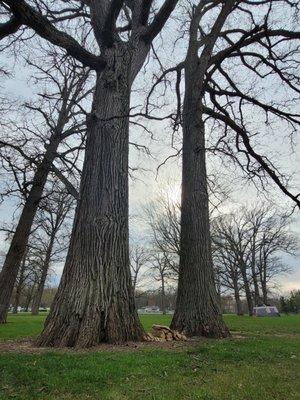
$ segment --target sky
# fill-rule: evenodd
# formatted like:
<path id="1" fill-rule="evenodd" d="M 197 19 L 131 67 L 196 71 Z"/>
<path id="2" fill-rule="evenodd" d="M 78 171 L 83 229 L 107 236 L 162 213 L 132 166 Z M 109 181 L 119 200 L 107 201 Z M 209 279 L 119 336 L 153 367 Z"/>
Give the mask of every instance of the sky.
<path id="1" fill-rule="evenodd" d="M 175 149 L 170 148 L 172 132 L 169 122 L 155 123 L 151 121 L 143 121 L 153 134 L 153 139 L 144 131 L 132 125 L 130 130 L 131 140 L 149 146 L 151 157 L 131 149 L 130 156 L 130 165 L 138 170 L 133 173 L 134 178 L 130 180 L 130 232 L 133 242 L 141 242 L 147 233 L 147 227 L 141 218 L 144 206 L 157 200 L 161 193 L 172 198 L 176 201 L 180 201 L 180 190 L 181 172 L 180 157 L 171 159 L 157 170 L 158 166 L 171 154 L 175 154 L 180 145 L 180 134 L 177 138 Z M 267 200 L 284 209 L 290 206 L 285 197 L 272 185 L 268 186 L 267 194 L 258 186 L 259 190 L 237 170 L 231 165 L 223 165 L 219 158 L 208 155 L 208 166 L 211 173 L 217 174 L 222 185 L 230 189 L 230 199 L 221 204 L 219 212 L 228 213 L 240 205 L 253 205 L 256 201 Z M 293 153 L 285 136 L 279 129 L 273 136 L 267 136 L 266 142 L 261 141 L 260 146 L 268 151 L 271 149 L 272 155 L 283 169 L 296 175 L 295 184 L 299 189 L 300 185 L 299 173 L 300 168 L 299 145 L 295 144 L 295 149 Z M 4 91 L 11 96 L 21 98 L 25 100 L 32 98 L 35 89 L 29 80 L 30 72 L 22 60 L 14 68 L 14 76 L 3 81 Z M 162 41 L 161 37 L 157 45 L 160 51 L 161 61 L 166 65 L 182 60 L 185 53 L 184 42 L 179 42 L 177 50 L 173 51 L 170 41 L 174 27 L 171 23 L 166 30 Z M 296 257 L 288 256 L 283 257 L 284 262 L 292 268 L 292 274 L 280 277 L 277 281 L 280 292 L 285 293 L 294 289 L 300 289 L 300 256 Z M 135 84 L 132 99 L 132 106 L 140 104 L 144 101 L 144 92 L 150 84 L 149 74 L 142 71 Z M 9 222 L 15 209 L 13 201 L 9 200 L 0 204 L 0 223 Z M 51 266 L 55 273 L 50 283 L 57 284 L 61 275 L 63 263 Z M 300 237 L 300 216 L 296 211 L 291 229 Z M 3 253 L 7 247 L 3 234 L 0 234 L 0 251 Z M 173 108 L 172 95 L 167 95 L 166 99 L 167 105 L 166 110 Z M 155 62 L 150 59 L 148 66 L 154 66 Z M 0 57 L 0 65 L 6 62 Z M 168 112 L 157 111 L 160 115 Z"/>

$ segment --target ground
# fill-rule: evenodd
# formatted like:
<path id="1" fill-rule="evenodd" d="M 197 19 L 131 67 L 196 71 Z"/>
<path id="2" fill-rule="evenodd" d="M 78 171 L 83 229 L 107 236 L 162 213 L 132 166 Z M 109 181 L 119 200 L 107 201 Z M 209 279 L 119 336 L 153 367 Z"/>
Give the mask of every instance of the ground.
<path id="1" fill-rule="evenodd" d="M 279 318 L 255 318 L 226 315 L 225 319 L 233 335 L 232 339 L 220 340 L 200 340 L 173 346 L 157 344 L 132 345 L 115 348 L 111 346 L 104 346 L 87 351 L 63 350 L 50 350 L 35 351 L 27 338 L 37 335 L 41 330 L 44 316 L 19 315 L 9 317 L 8 324 L 0 326 L 0 399 L 42 400 L 141 400 L 195 400 L 285 400 L 300 399 L 300 339 L 300 316 L 283 316 Z M 170 316 L 154 315 L 140 316 L 147 331 L 153 323 L 166 324 L 170 323 Z"/>

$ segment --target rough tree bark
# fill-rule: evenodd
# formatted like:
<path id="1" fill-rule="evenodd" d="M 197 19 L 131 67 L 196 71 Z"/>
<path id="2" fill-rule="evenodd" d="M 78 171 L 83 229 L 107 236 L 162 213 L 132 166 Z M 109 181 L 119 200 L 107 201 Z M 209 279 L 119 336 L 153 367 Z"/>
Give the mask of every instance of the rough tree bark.
<path id="1" fill-rule="evenodd" d="M 58 346 L 90 346 L 103 341 L 115 343 L 141 339 L 144 332 L 135 309 L 129 263 L 128 234 L 128 124 L 130 89 L 135 77 L 143 65 L 154 39 L 161 31 L 179 0 L 165 0 L 154 17 L 150 19 L 152 1 L 100 1 L 92 0 L 88 2 L 91 13 L 91 25 L 101 52 L 101 57 L 93 55 L 86 50 L 73 38 L 58 29 L 46 18 L 24 0 L 17 1 L 5 0 L 13 14 L 42 37 L 54 44 L 59 46 L 85 65 L 97 71 L 97 79 L 92 112 L 88 121 L 86 151 L 83 169 L 79 201 L 77 206 L 69 250 L 61 282 L 43 331 L 37 342 L 41 345 Z M 117 21 L 121 10 L 129 6 L 125 13 L 130 15 L 128 28 L 130 32 L 128 40 L 123 41 L 118 34 Z"/>
<path id="2" fill-rule="evenodd" d="M 185 332 L 188 336 L 201 335 L 211 337 L 228 337 L 229 332 L 222 319 L 218 298 L 214 282 L 211 246 L 209 215 L 209 206 L 206 173 L 205 146 L 205 137 L 204 126 L 198 100 L 198 95 L 192 87 L 192 83 L 186 78 L 186 94 L 184 107 L 183 138 L 182 179 L 182 205 L 181 228 L 181 246 L 178 291 L 175 313 L 170 328 Z"/>
<path id="3" fill-rule="evenodd" d="M 203 118 L 202 90 L 205 74 L 218 34 L 233 6 L 234 1 L 228 0 L 224 5 L 212 28 L 210 36 L 205 45 L 199 58 L 199 25 L 204 2 L 195 7 L 190 27 L 190 38 L 187 56 L 184 63 L 185 71 L 185 94 L 182 117 L 183 131 L 182 166 L 182 196 L 181 233 L 180 242 L 181 246 L 177 300 L 175 311 L 170 328 L 185 332 L 188 336 L 199 335 L 216 338 L 229 336 L 229 331 L 222 319 L 218 297 L 214 281 L 210 230 L 205 143 L 205 130 Z"/>
<path id="4" fill-rule="evenodd" d="M 20 264 L 25 253 L 32 225 L 43 191 L 52 163 L 56 156 L 56 151 L 60 142 L 59 138 L 54 136 L 49 145 L 42 161 L 37 168 L 29 194 L 27 198 L 18 223 L 14 234 L 0 274 L 0 323 L 5 323 L 10 303 L 11 297 L 19 269 Z"/>
<path id="5" fill-rule="evenodd" d="M 140 340 L 144 333 L 135 308 L 129 263 L 128 234 L 128 143 L 129 107 L 131 80 L 131 60 L 132 56 L 127 47 L 120 44 L 106 53 L 107 66 L 97 80 L 92 110 L 88 123 L 86 150 L 82 175 L 79 201 L 77 206 L 69 250 L 61 282 L 43 331 L 37 342 L 42 346 L 71 346 L 88 347 L 103 342 L 119 343 L 132 340 Z"/>

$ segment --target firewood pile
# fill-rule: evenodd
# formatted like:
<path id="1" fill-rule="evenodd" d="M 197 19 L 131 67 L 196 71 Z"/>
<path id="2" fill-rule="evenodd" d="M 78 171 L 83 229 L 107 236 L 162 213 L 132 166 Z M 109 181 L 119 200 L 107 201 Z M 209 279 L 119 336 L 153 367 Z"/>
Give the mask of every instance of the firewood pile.
<path id="1" fill-rule="evenodd" d="M 184 334 L 179 332 L 175 330 L 173 330 L 166 326 L 158 325 L 153 325 L 152 328 L 151 332 L 147 333 L 144 338 L 145 341 L 151 342 L 158 341 L 156 342 L 173 341 L 185 341 L 188 339 L 187 338 Z"/>

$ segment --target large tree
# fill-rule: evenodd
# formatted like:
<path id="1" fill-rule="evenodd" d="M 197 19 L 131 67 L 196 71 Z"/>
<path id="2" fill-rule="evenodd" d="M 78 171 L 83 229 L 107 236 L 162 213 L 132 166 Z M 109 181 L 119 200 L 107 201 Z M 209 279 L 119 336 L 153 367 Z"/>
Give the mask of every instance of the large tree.
<path id="1" fill-rule="evenodd" d="M 228 335 L 228 331 L 221 319 L 213 280 L 207 185 L 205 120 L 210 117 L 225 124 L 223 135 L 219 140 L 228 144 L 227 132 L 230 128 L 236 135 L 237 150 L 246 155 L 249 169 L 253 174 L 252 159 L 258 164 L 258 171 L 262 170 L 271 177 L 281 190 L 299 206 L 300 202 L 297 196 L 290 192 L 268 159 L 259 155 L 252 146 L 244 117 L 249 104 L 268 114 L 278 117 L 292 126 L 296 125 L 300 121 L 292 108 L 288 108 L 287 102 L 278 106 L 266 101 L 262 102 L 256 92 L 255 81 L 251 82 L 252 94 L 236 83 L 236 78 L 232 77 L 228 60 L 235 59 L 247 70 L 254 71 L 261 80 L 270 73 L 277 74 L 280 79 L 294 90 L 294 76 L 288 77 L 289 72 L 293 73 L 294 66 L 287 72 L 288 61 L 296 47 L 289 43 L 294 39 L 300 38 L 300 33 L 277 28 L 274 20 L 273 7 L 276 2 L 265 1 L 258 5 L 254 2 L 247 2 L 230 0 L 225 2 L 200 1 L 193 11 L 187 57 L 184 63 L 185 81 L 185 96 L 182 115 L 183 137 L 181 252 L 177 305 L 172 323 L 173 328 L 185 330 L 190 334 L 202 334 L 215 337 Z M 237 22 L 245 19 L 245 27 L 241 29 Z M 282 43 L 281 54 L 277 53 L 276 45 Z M 209 31 L 204 21 L 210 15 Z M 284 2 L 288 9 L 292 7 L 291 2 Z M 223 96 L 229 100 L 227 104 L 222 101 Z M 269 59 L 264 58 L 266 49 L 269 55 Z M 266 70 L 261 73 L 261 63 Z M 225 79 L 217 80 L 220 75 Z M 282 70 L 278 65 L 282 62 Z"/>
<path id="2" fill-rule="evenodd" d="M 222 320 L 213 273 L 209 218 L 209 209 L 207 176 L 205 154 L 205 130 L 201 99 L 199 95 L 203 90 L 203 84 L 206 68 L 219 31 L 233 7 L 234 1 L 230 0 L 223 7 L 223 9 L 211 30 L 209 38 L 202 51 L 200 61 L 198 56 L 199 46 L 198 38 L 200 22 L 203 10 L 207 6 L 201 1 L 193 11 L 193 15 L 190 27 L 190 34 L 188 51 L 184 66 L 185 70 L 185 93 L 182 124 L 183 128 L 182 171 L 181 225 L 180 248 L 180 262 L 177 300 L 175 312 L 172 320 L 171 328 L 184 331 L 189 335 L 202 335 L 212 337 L 226 337 L 230 333 Z"/>
<path id="3" fill-rule="evenodd" d="M 143 331 L 136 312 L 130 274 L 128 242 L 128 160 L 130 99 L 131 87 L 151 48 L 151 43 L 160 32 L 178 1 L 173 0 L 165 0 L 156 13 L 150 18 L 153 1 L 144 0 L 136 1 L 107 0 L 103 1 L 89 0 L 77 3 L 85 3 L 90 25 L 101 55 L 91 53 L 83 47 L 70 35 L 56 28 L 47 17 L 23 0 L 6 0 L 1 2 L 8 6 L 12 14 L 23 24 L 33 29 L 37 34 L 54 44 L 64 48 L 67 52 L 85 65 L 95 70 L 97 74 L 92 110 L 87 120 L 87 140 L 78 205 L 76 210 L 72 236 L 62 279 L 43 332 L 38 341 L 40 345 L 63 346 L 92 346 L 102 341 L 113 342 L 142 339 Z M 54 10 L 47 10 L 48 16 L 55 15 L 55 11 L 60 10 L 62 16 L 64 9 L 58 7 Z M 41 2 L 43 10 L 45 2 Z"/>
<path id="4" fill-rule="evenodd" d="M 276 185 L 295 205 L 300 206 L 299 194 L 295 194 L 288 178 L 276 168 L 274 161 L 260 150 L 256 139 L 261 130 L 261 137 L 278 129 L 278 123 L 283 131 L 292 139 L 299 123 L 299 114 L 295 109 L 295 99 L 299 95 L 297 68 L 299 64 L 297 41 L 300 37 L 296 27 L 298 12 L 297 1 L 216 1 L 194 1 L 187 6 L 191 18 L 186 58 L 176 66 L 165 70 L 155 83 L 166 82 L 168 73 L 176 73 L 175 88 L 178 104 L 176 113 L 172 115 L 175 128 L 182 124 L 183 139 L 182 152 L 182 202 L 179 285 L 176 309 L 172 323 L 173 328 L 184 330 L 189 334 L 202 334 L 208 336 L 225 336 L 229 333 L 221 319 L 213 278 L 209 221 L 209 200 L 207 186 L 206 155 L 207 151 L 227 157 L 243 170 L 249 176 L 265 184 L 267 178 Z M 184 100 L 181 106 L 181 78 L 184 72 Z M 282 90 L 275 92 L 274 88 L 279 86 Z M 286 18 L 279 17 L 285 13 Z"/>

